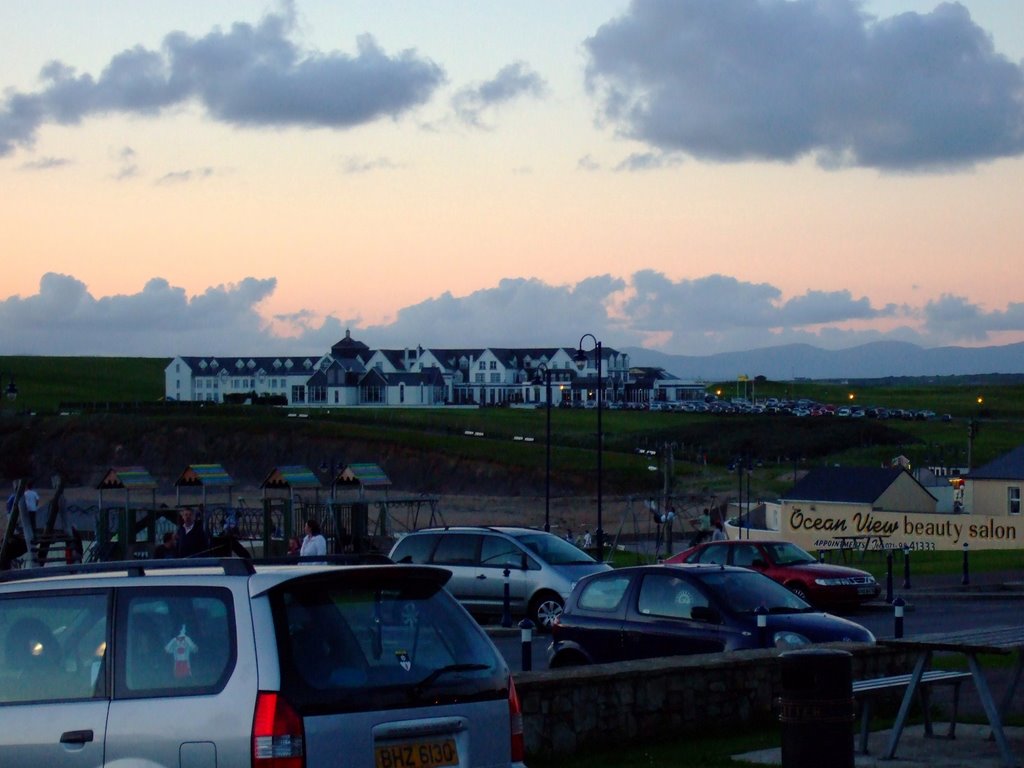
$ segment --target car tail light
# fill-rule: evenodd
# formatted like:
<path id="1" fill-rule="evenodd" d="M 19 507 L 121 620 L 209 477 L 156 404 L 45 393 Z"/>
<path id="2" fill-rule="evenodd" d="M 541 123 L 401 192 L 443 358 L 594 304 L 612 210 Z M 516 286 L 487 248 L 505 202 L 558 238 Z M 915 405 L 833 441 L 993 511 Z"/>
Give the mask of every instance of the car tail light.
<path id="1" fill-rule="evenodd" d="M 511 675 L 508 680 L 509 694 L 508 698 L 511 736 L 511 762 L 522 762 L 525 758 L 525 750 L 522 709 Z"/>
<path id="2" fill-rule="evenodd" d="M 305 768 L 304 750 L 304 732 L 302 719 L 287 701 L 277 692 L 260 691 L 257 697 L 252 730 L 252 768 Z"/>

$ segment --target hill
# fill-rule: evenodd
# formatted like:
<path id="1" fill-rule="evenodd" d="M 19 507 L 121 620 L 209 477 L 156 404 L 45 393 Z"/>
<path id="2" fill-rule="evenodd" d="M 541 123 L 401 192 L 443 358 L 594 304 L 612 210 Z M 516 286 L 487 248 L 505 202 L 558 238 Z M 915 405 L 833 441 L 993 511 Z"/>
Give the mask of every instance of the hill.
<path id="1" fill-rule="evenodd" d="M 1024 343 L 974 348 L 954 347 L 925 348 L 910 343 L 886 341 L 870 343 L 842 350 L 826 350 L 807 344 L 792 344 L 746 351 L 702 356 L 672 355 L 635 347 L 625 349 L 634 365 L 661 367 L 683 379 L 728 380 L 744 375 L 751 377 L 762 375 L 773 380 L 820 379 L 873 379 L 891 377 L 961 376 L 983 374 L 1024 374 Z"/>

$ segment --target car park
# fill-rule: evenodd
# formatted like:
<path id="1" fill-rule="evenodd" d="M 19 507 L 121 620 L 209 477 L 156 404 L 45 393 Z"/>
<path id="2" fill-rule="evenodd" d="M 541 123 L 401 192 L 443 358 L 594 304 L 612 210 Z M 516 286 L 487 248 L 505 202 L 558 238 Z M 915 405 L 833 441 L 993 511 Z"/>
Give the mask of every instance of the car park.
<path id="1" fill-rule="evenodd" d="M 783 540 L 727 540 L 701 543 L 667 559 L 666 563 L 703 563 L 735 565 L 757 570 L 786 587 L 813 605 L 833 609 L 849 609 L 879 597 L 881 587 L 873 576 L 865 571 L 845 566 L 822 563 L 797 545 Z"/>
<path id="2" fill-rule="evenodd" d="M 813 643 L 844 641 L 874 643 L 873 633 L 857 623 L 816 610 L 793 593 L 756 571 L 728 566 L 683 565 L 629 566 L 583 578 L 575 587 L 562 614 L 552 627 L 552 642 L 549 648 L 550 668 L 675 655 L 724 652 L 762 647 L 797 648 Z M 758 628 L 759 613 L 766 617 L 766 627 Z"/>
<path id="3" fill-rule="evenodd" d="M 390 557 L 396 562 L 439 566 L 453 574 L 447 589 L 472 613 L 481 617 L 503 615 L 505 586 L 508 585 L 510 610 L 515 616 L 528 616 L 538 628 L 548 628 L 560 613 L 574 583 L 580 578 L 591 573 L 610 570 L 609 564 L 599 562 L 570 542 L 547 532 L 529 528 L 461 526 L 423 529 L 406 534 L 391 548 Z"/>
<path id="4" fill-rule="evenodd" d="M 344 764 L 354 766 L 520 766 L 523 758 L 521 711 L 509 669 L 489 638 L 443 587 L 449 575 L 441 569 L 395 565 L 379 556 L 351 565 L 256 565 L 244 559 L 98 563 L 14 571 L 0 575 L 0 759 L 4 768 L 51 766 L 235 766 L 307 768 Z"/>

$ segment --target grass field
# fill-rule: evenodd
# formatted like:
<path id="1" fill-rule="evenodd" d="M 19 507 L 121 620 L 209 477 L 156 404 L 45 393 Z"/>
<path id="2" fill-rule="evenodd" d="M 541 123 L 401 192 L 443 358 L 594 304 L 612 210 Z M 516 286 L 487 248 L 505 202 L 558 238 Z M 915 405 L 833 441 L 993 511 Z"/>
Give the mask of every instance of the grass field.
<path id="1" fill-rule="evenodd" d="M 758 464 L 750 480 L 754 496 L 773 497 L 792 484 L 792 470 L 825 464 L 878 466 L 901 454 L 910 458 L 913 466 L 937 464 L 957 466 L 967 465 L 967 421 L 978 418 L 981 428 L 973 444 L 972 463 L 977 466 L 1024 442 L 1024 385 L 1007 385 L 998 376 L 991 385 L 979 384 L 976 379 L 944 379 L 932 385 L 874 386 L 863 382 L 845 385 L 809 382 L 759 382 L 756 396 L 806 397 L 825 402 L 845 403 L 852 392 L 857 403 L 950 413 L 953 421 L 880 421 L 872 419 L 811 418 L 758 415 L 717 416 L 671 412 L 608 411 L 603 414 L 605 482 L 609 492 L 648 493 L 662 486 L 661 459 L 638 455 L 637 449 L 673 449 L 672 482 L 674 489 L 699 488 L 729 492 L 737 480 L 723 467 L 741 455 Z M 64 410 L 84 408 L 95 411 L 138 404 L 138 417 L 185 424 L 192 420 L 248 431 L 281 429 L 290 409 L 237 406 L 160 409 L 167 358 L 0 357 L 5 382 L 13 374 L 20 392 L 15 402 L 3 401 L 3 415 L 34 413 L 43 420 Z M 302 426 L 311 436 L 328 441 L 335 435 L 403 445 L 460 460 L 496 463 L 535 472 L 543 470 L 545 459 L 546 413 L 544 409 L 490 408 L 472 409 L 336 409 L 311 411 Z M 595 471 L 596 419 L 594 411 L 556 408 L 551 411 L 552 467 L 553 476 L 584 478 Z M 735 382 L 708 386 L 730 394 Z M 484 433 L 481 438 L 466 437 L 466 431 Z"/>

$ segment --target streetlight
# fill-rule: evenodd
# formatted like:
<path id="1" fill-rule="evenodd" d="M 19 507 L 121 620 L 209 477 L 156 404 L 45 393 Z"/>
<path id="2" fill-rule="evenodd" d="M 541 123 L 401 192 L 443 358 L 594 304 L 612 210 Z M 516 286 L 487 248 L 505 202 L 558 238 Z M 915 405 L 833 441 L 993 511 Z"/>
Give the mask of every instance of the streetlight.
<path id="1" fill-rule="evenodd" d="M 16 400 L 19 392 L 16 384 L 13 375 L 10 375 L 9 382 L 6 388 L 3 388 L 3 374 L 0 372 L 0 390 L 2 390 L 7 400 L 12 401 Z"/>
<path id="2" fill-rule="evenodd" d="M 540 363 L 535 371 L 534 382 L 540 383 L 541 378 L 545 385 L 546 417 L 546 447 L 545 480 L 545 517 L 544 528 L 545 532 L 550 532 L 550 487 L 551 465 L 551 371 L 544 363 Z"/>
<path id="3" fill-rule="evenodd" d="M 578 350 L 574 357 L 577 367 L 582 372 L 585 368 L 589 357 L 583 348 L 584 341 L 588 338 L 593 341 L 597 374 L 596 386 L 597 390 L 597 515 L 596 544 L 598 551 L 598 562 L 604 562 L 604 535 L 602 525 L 602 490 L 603 470 L 602 465 L 603 443 L 602 418 L 603 403 L 602 360 L 602 343 L 592 334 L 588 333 L 583 335 L 579 341 Z"/>

